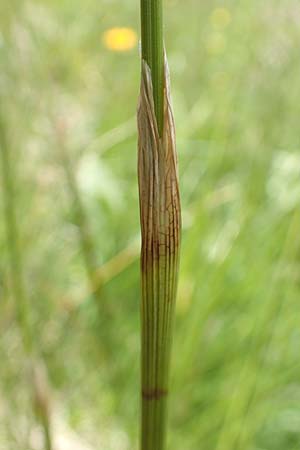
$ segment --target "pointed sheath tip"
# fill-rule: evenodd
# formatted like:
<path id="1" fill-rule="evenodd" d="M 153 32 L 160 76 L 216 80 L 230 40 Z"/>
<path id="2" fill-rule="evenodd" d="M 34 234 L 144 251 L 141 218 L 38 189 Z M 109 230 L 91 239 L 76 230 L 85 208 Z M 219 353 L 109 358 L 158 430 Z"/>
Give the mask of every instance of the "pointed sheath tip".
<path id="1" fill-rule="evenodd" d="M 138 169 L 140 204 L 140 215 L 142 235 L 142 268 L 145 268 L 145 254 L 152 254 L 153 259 L 157 259 L 161 256 L 171 255 L 178 251 L 180 243 L 181 221 L 180 201 L 178 181 L 178 169 L 175 136 L 175 129 L 170 96 L 169 71 L 167 61 L 165 56 L 164 97 L 164 123 L 162 136 L 159 135 L 155 113 L 150 69 L 146 62 L 142 60 L 142 74 L 140 94 L 138 109 Z"/>

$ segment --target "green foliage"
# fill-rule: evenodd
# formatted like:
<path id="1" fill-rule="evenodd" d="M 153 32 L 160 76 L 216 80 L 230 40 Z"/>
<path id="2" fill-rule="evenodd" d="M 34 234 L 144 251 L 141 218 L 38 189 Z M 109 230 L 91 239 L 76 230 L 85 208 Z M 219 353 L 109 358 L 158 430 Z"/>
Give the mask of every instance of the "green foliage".
<path id="1" fill-rule="evenodd" d="M 166 4 L 166 41 L 172 78 L 172 91 L 177 130 L 183 213 L 183 239 L 172 370 L 169 446 L 171 450 L 292 450 L 300 448 L 299 298 L 300 217 L 299 212 L 299 133 L 300 97 L 298 76 L 299 4 L 292 0 L 261 2 L 257 0 L 210 2 L 168 0 Z M 137 28 L 139 18 L 137 1 L 36 1 L 0 3 L 0 99 L 15 178 L 18 228 L 31 321 L 39 350 L 47 366 L 53 394 L 53 440 L 65 439 L 65 448 L 120 450 L 138 448 L 139 310 L 140 287 L 137 239 L 139 228 L 134 120 L 140 73 L 138 49 L 123 53 L 109 51 L 102 42 L 102 33 L 110 27 L 121 26 Z M 38 432 L 29 405 L 28 385 L 23 375 L 26 362 L 12 297 L 3 209 L 3 176 L 0 180 L 0 298 L 0 447 L 16 450 L 39 448 Z M 70 157 L 99 270 L 101 289 L 97 302 L 91 292 L 74 204 L 59 154 L 57 123 L 65 126 L 65 148 Z"/>

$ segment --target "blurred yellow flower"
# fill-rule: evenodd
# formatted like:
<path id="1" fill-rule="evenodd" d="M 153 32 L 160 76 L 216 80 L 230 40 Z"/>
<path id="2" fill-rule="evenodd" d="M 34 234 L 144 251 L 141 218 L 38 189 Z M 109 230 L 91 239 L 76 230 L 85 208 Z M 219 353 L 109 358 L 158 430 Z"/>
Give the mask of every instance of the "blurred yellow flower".
<path id="1" fill-rule="evenodd" d="M 215 9 L 214 9 L 211 15 L 210 19 L 212 24 L 217 28 L 226 28 L 229 24 L 231 21 L 231 14 L 229 10 L 223 7 L 219 7 Z"/>
<path id="2" fill-rule="evenodd" d="M 137 34 L 133 29 L 124 27 L 115 27 L 108 30 L 103 33 L 103 40 L 104 44 L 109 50 L 116 51 L 126 51 L 130 50 L 136 46 L 137 42 Z"/>

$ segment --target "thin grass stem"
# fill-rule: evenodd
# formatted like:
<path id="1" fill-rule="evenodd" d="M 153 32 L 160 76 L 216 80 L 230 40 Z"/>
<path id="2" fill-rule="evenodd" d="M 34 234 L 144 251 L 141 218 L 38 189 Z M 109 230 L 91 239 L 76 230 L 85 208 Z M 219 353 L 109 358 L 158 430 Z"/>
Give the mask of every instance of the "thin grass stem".
<path id="1" fill-rule="evenodd" d="M 62 121 L 61 123 L 55 123 L 54 125 L 58 147 L 59 158 L 65 174 L 68 189 L 72 203 L 76 223 L 79 233 L 79 241 L 85 265 L 87 277 L 88 279 L 90 292 L 97 302 L 98 306 L 101 299 L 102 282 L 101 278 L 97 275 L 97 270 L 98 266 L 97 259 L 97 255 L 95 251 L 95 244 L 91 234 L 88 218 L 84 206 L 73 169 L 70 155 L 66 143 L 65 131 L 65 126 Z"/>
<path id="2" fill-rule="evenodd" d="M 141 29 L 142 51 L 142 58 L 149 66 L 151 71 L 153 90 L 154 106 L 158 129 L 160 136 L 162 135 L 163 127 L 164 95 L 163 96 L 164 82 L 164 54 L 163 31 L 163 0 L 141 0 Z"/>
<path id="3" fill-rule="evenodd" d="M 24 271 L 22 254 L 17 217 L 17 210 L 16 177 L 14 171 L 13 159 L 4 118 L 0 111 L 0 153 L 3 184 L 3 189 L 4 217 L 6 229 L 8 252 L 10 276 L 10 282 L 13 298 L 17 313 L 17 320 L 27 360 L 29 361 L 29 377 L 32 389 L 33 399 L 33 408 L 39 421 L 35 405 L 36 384 L 34 379 L 31 375 L 35 365 L 34 358 L 36 352 L 30 320 L 30 314 L 24 279 Z M 45 450 L 52 450 L 52 445 L 50 429 L 50 419 L 47 405 L 43 414 L 43 420 L 41 424 L 43 429 Z"/>
<path id="4" fill-rule="evenodd" d="M 168 67 L 163 48 L 162 0 L 145 1 L 141 0 L 142 33 L 142 76 L 138 115 L 139 138 L 138 143 L 139 157 L 138 166 L 142 244 L 141 255 L 141 277 L 142 291 L 141 314 L 141 371 L 142 375 L 141 450 L 164 450 L 166 443 L 166 433 L 169 375 L 169 371 L 179 264 L 180 237 L 181 223 L 174 122 L 171 106 Z"/>
<path id="5" fill-rule="evenodd" d="M 8 251 L 9 265 L 11 288 L 14 300 L 17 310 L 17 317 L 26 354 L 30 354 L 32 349 L 32 339 L 28 315 L 28 307 L 24 284 L 24 279 L 22 257 L 20 246 L 19 232 L 17 224 L 17 220 L 16 189 L 13 171 L 13 165 L 7 137 L 7 134 L 3 116 L 0 110 L 0 150 L 2 171 L 3 187 L 4 218 L 6 230 Z"/>

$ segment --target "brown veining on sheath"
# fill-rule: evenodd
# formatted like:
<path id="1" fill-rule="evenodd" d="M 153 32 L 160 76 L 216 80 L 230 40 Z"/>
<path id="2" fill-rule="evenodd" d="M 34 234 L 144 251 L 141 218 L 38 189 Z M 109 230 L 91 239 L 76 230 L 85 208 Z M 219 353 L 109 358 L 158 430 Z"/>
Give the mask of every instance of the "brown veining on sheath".
<path id="1" fill-rule="evenodd" d="M 142 415 L 141 426 L 146 445 L 144 450 L 162 450 L 164 445 L 166 406 L 168 390 L 170 360 L 179 264 L 179 255 L 181 223 L 174 122 L 170 102 L 170 92 L 167 62 L 165 58 L 164 109 L 163 131 L 159 135 L 154 107 L 151 73 L 146 61 L 142 61 L 142 77 L 138 113 L 138 171 L 142 244 L 141 255 L 141 353 Z"/>
<path id="2" fill-rule="evenodd" d="M 165 70 L 164 107 L 164 128 L 161 138 L 159 134 L 155 117 L 150 69 L 143 60 L 141 90 L 138 111 L 138 126 L 139 130 L 138 151 L 138 167 L 140 202 L 140 211 L 142 238 L 142 252 L 141 261 L 142 271 L 147 267 L 147 260 L 157 260 L 161 257 L 171 259 L 178 250 L 180 242 L 180 230 L 181 226 L 179 189 L 178 185 L 177 162 L 174 121 L 170 101 L 168 68 L 166 63 Z"/>
<path id="3" fill-rule="evenodd" d="M 163 397 L 167 396 L 168 392 L 167 390 L 161 389 L 155 389 L 151 390 L 143 390 L 142 392 L 142 396 L 144 399 L 151 400 L 157 400 Z"/>

